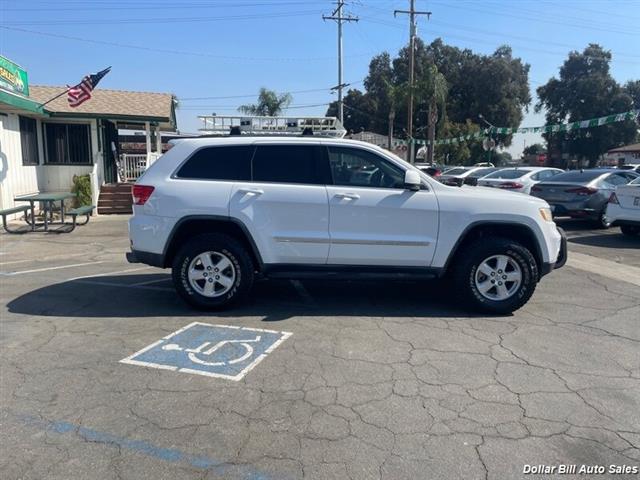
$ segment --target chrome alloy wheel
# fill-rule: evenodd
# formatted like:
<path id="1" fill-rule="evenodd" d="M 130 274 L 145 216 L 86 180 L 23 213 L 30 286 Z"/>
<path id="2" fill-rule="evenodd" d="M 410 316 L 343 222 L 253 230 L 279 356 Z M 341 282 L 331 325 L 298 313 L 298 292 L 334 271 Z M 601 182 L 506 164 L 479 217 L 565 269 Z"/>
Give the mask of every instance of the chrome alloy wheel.
<path id="1" fill-rule="evenodd" d="M 475 276 L 475 285 L 480 294 L 487 299 L 495 301 L 502 301 L 508 299 L 516 293 L 522 282 L 522 270 L 516 261 L 512 258 L 506 255 L 493 255 L 481 262 L 476 271 Z"/>
<path id="2" fill-rule="evenodd" d="M 236 278 L 236 270 L 231 260 L 225 255 L 219 252 L 211 251 L 207 251 L 196 256 L 191 262 L 188 269 L 188 280 L 191 287 L 198 293 L 206 297 L 218 297 L 225 294 L 231 289 L 235 282 Z"/>

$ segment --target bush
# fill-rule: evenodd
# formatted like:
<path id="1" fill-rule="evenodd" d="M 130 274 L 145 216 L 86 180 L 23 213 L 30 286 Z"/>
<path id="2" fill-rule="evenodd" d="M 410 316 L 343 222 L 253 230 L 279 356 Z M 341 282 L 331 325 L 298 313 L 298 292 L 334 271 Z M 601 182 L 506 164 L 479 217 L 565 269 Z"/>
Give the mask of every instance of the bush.
<path id="1" fill-rule="evenodd" d="M 88 205 L 92 204 L 91 182 L 90 175 L 73 175 L 73 185 L 71 191 L 77 195 L 75 201 L 76 207 Z"/>

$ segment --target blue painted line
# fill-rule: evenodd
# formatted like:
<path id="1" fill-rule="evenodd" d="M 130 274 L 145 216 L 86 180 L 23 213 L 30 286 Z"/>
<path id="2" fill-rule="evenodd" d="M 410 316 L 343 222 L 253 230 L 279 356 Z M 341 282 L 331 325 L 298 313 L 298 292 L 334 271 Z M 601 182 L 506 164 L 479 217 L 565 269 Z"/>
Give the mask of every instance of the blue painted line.
<path id="1" fill-rule="evenodd" d="M 19 415 L 18 418 L 27 425 L 59 434 L 73 433 L 87 440 L 92 442 L 118 446 L 124 449 L 172 463 L 186 463 L 195 468 L 214 471 L 220 474 L 231 474 L 232 470 L 241 478 L 247 480 L 270 480 L 270 477 L 265 474 L 255 471 L 248 467 L 228 464 L 206 457 L 192 455 L 177 449 L 160 447 L 143 440 L 133 440 L 63 421 L 47 421 L 30 415 Z"/>

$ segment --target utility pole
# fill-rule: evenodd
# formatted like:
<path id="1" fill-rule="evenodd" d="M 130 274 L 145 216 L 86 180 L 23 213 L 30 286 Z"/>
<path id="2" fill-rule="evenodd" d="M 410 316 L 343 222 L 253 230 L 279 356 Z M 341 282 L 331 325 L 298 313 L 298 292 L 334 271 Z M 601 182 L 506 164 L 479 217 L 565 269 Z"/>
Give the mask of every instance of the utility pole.
<path id="1" fill-rule="evenodd" d="M 408 14 L 410 21 L 410 39 L 409 43 L 410 55 L 409 82 L 408 114 L 407 125 L 407 131 L 409 146 L 408 150 L 409 160 L 410 163 L 414 163 L 414 148 L 415 146 L 413 142 L 413 107 L 414 95 L 413 90 L 414 86 L 415 66 L 415 48 L 416 26 L 415 19 L 417 15 L 427 15 L 428 19 L 432 13 L 428 11 L 415 11 L 415 0 L 410 0 L 410 10 L 394 10 L 394 18 L 399 13 Z"/>
<path id="2" fill-rule="evenodd" d="M 345 16 L 343 14 L 343 8 L 346 2 L 343 0 L 337 0 L 336 3 L 337 7 L 330 16 L 322 15 L 323 20 L 336 20 L 338 27 L 338 85 L 331 90 L 338 90 L 338 117 L 341 123 L 343 123 L 344 112 L 343 97 L 343 88 L 346 86 L 343 81 L 342 36 L 342 26 L 344 22 L 356 22 L 360 19 L 349 14 Z"/>

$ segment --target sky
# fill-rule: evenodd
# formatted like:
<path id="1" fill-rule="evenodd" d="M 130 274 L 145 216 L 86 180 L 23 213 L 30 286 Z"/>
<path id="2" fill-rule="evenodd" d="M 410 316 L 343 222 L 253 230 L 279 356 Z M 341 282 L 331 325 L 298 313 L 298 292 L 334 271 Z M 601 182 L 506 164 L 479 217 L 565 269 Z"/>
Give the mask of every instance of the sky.
<path id="1" fill-rule="evenodd" d="M 330 88 L 337 84 L 337 23 L 321 19 L 323 14 L 331 14 L 335 3 L 323 0 L 0 0 L 0 53 L 27 69 L 31 85 L 62 85 L 78 83 L 84 75 L 112 66 L 112 72 L 102 80 L 98 88 L 174 93 L 179 98 L 178 125 L 181 132 L 196 132 L 201 125 L 197 115 L 237 113 L 237 105 L 254 102 L 260 86 L 294 95 L 288 115 L 325 115 L 327 104 L 337 98 Z M 534 113 L 535 89 L 557 73 L 570 50 L 581 50 L 590 43 L 598 43 L 613 53 L 611 72 L 620 83 L 640 77 L 640 0 L 416 0 L 416 9 L 433 12 L 429 21 L 424 15 L 418 18 L 418 36 L 427 43 L 438 37 L 452 45 L 490 55 L 501 44 L 511 45 L 514 55 L 531 65 L 529 78 L 533 101 L 520 127 L 544 125 L 544 115 Z M 385 50 L 395 56 L 408 39 L 408 16 L 392 14 L 395 9 L 408 9 L 409 0 L 350 0 L 344 10 L 360 19 L 344 25 L 344 81 L 361 90 L 371 57 Z M 538 135 L 516 135 L 509 152 L 518 157 L 524 146 L 542 140 Z"/>

